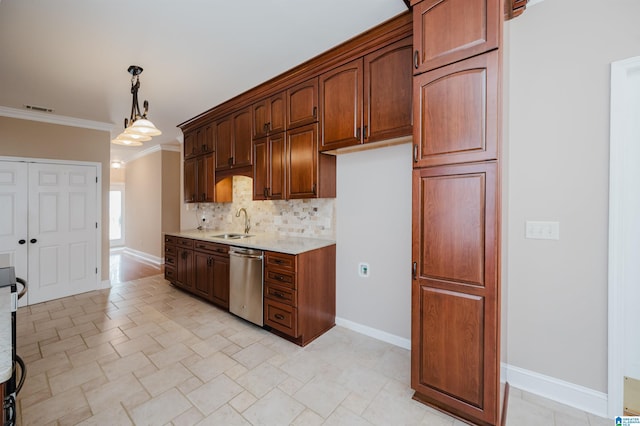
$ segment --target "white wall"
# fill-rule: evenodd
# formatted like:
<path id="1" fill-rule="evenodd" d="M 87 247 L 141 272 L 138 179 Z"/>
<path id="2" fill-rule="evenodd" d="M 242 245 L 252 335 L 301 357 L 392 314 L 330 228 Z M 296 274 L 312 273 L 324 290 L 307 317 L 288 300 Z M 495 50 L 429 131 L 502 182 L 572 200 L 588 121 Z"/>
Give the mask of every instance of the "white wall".
<path id="1" fill-rule="evenodd" d="M 602 392 L 607 393 L 607 280 L 610 62 L 640 54 L 640 2 L 629 0 L 592 1 L 568 0 L 547 0 L 527 10 L 523 15 L 508 23 L 509 61 L 504 65 L 509 74 L 507 135 L 508 153 L 508 213 L 507 274 L 502 283 L 508 286 L 508 315 L 506 322 L 508 336 L 507 361 L 510 365 Z M 549 241 L 524 239 L 525 220 L 548 220 L 560 222 L 560 241 Z"/>
<path id="2" fill-rule="evenodd" d="M 374 331 L 376 336 L 403 346 L 409 346 L 411 327 L 411 198 L 412 144 L 405 144 L 397 146 L 339 155 L 337 159 L 337 197 L 336 216 L 337 238 L 336 304 L 338 323 L 342 320 L 350 322 L 347 326 L 362 326 L 375 330 L 360 330 L 365 332 Z M 364 279 L 358 275 L 358 262 L 367 262 L 370 266 L 370 276 Z M 391 336 L 385 336 L 378 332 L 387 333 Z"/>

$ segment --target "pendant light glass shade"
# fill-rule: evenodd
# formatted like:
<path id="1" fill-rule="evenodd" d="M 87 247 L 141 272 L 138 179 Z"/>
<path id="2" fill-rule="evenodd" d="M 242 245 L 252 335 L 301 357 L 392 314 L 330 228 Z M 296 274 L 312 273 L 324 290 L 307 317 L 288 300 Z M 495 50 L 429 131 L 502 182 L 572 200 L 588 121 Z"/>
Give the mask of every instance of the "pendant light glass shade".
<path id="1" fill-rule="evenodd" d="M 125 129 L 125 134 L 133 134 L 147 136 L 157 136 L 162 134 L 160 130 L 156 128 L 154 124 L 150 120 L 141 118 L 136 120 L 133 124 Z"/>
<path id="2" fill-rule="evenodd" d="M 136 146 L 143 146 L 142 142 L 147 141 L 152 138 L 148 136 L 142 136 L 138 135 L 121 133 L 119 136 L 112 140 L 112 143 L 120 145 L 129 146 L 133 147 Z"/>

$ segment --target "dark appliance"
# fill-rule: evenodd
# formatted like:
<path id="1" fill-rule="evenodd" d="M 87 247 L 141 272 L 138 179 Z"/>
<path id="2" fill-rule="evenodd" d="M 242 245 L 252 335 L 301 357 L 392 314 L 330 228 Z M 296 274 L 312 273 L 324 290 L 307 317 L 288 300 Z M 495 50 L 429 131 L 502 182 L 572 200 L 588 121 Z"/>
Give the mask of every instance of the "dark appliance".
<path id="1" fill-rule="evenodd" d="M 5 397 L 3 403 L 4 426 L 14 426 L 16 423 L 16 398 L 22 387 L 26 374 L 26 370 L 24 362 L 16 353 L 16 316 L 18 301 L 27 291 L 27 286 L 25 281 L 15 276 L 15 272 L 14 267 L 5 267 L 0 269 L 0 288 L 6 287 L 10 287 L 11 307 L 11 321 L 12 345 L 11 354 L 13 367 L 11 377 L 5 384 Z M 19 381 L 17 378 L 17 370 L 18 366 L 21 371 Z M 17 291 L 18 283 L 22 287 L 19 293 Z"/>

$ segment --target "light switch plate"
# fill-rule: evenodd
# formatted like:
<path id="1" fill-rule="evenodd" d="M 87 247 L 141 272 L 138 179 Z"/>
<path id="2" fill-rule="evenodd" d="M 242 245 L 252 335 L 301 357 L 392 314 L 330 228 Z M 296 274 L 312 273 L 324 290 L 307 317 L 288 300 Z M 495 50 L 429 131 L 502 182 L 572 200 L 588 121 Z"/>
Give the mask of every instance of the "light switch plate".
<path id="1" fill-rule="evenodd" d="M 526 221 L 526 228 L 525 237 L 529 239 L 536 239 L 559 240 L 559 222 L 533 221 Z"/>
<path id="2" fill-rule="evenodd" d="M 368 277 L 370 271 L 369 264 L 364 262 L 360 262 L 358 266 L 358 273 L 360 277 Z"/>

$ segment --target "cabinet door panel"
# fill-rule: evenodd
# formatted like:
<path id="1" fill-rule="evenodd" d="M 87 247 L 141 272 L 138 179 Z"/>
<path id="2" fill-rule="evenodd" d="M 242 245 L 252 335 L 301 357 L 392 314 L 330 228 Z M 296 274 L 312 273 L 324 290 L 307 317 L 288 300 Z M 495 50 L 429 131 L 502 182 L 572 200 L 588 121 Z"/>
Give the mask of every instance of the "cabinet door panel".
<path id="1" fill-rule="evenodd" d="M 266 99 L 256 103 L 252 106 L 253 124 L 253 139 L 261 138 L 267 135 L 268 131 L 267 126 L 269 121 L 268 112 L 268 100 Z"/>
<path id="2" fill-rule="evenodd" d="M 476 423 L 494 424 L 497 420 L 499 379 L 499 292 L 498 257 L 499 249 L 497 179 L 497 162 L 480 163 L 413 169 L 412 255 L 415 267 L 412 288 L 412 388 L 416 390 L 416 399 L 438 406 Z"/>
<path id="3" fill-rule="evenodd" d="M 489 51 L 498 47 L 502 22 L 501 0 L 425 0 L 413 6 L 413 37 L 416 54 L 414 58 L 414 73 L 418 74 L 427 71 L 467 58 Z"/>
<path id="4" fill-rule="evenodd" d="M 229 307 L 229 256 L 213 256 L 213 283 L 212 296 L 211 300 L 218 305 L 226 309 Z"/>
<path id="5" fill-rule="evenodd" d="M 266 137 L 255 140 L 253 145 L 254 149 L 253 183 L 253 200 L 264 200 L 267 198 L 268 178 L 268 159 L 267 138 Z"/>
<path id="6" fill-rule="evenodd" d="M 221 119 L 216 122 L 215 131 L 216 161 L 216 170 L 222 170 L 231 168 L 232 154 L 232 118 L 229 116 Z"/>
<path id="7" fill-rule="evenodd" d="M 414 141 L 418 146 L 414 162 L 417 167 L 497 159 L 497 143 L 499 127 L 498 102 L 498 55 L 497 51 L 454 64 L 414 78 Z"/>
<path id="8" fill-rule="evenodd" d="M 289 129 L 316 122 L 317 121 L 318 99 L 318 78 L 313 78 L 304 82 L 292 87 L 287 90 L 287 117 L 287 129 Z"/>
<path id="9" fill-rule="evenodd" d="M 197 190 L 201 197 L 200 200 L 203 202 L 215 202 L 215 180 L 214 176 L 215 168 L 215 157 L 214 153 L 211 153 L 198 157 L 197 177 L 198 176 L 197 182 L 198 182 Z"/>
<path id="10" fill-rule="evenodd" d="M 212 257 L 204 253 L 194 252 L 195 277 L 193 291 L 197 295 L 207 299 L 211 298 L 213 283 L 212 279 L 213 277 L 212 270 L 213 272 Z"/>
<path id="11" fill-rule="evenodd" d="M 197 202 L 196 195 L 196 159 L 194 158 L 184 160 L 184 199 L 185 203 Z"/>
<path id="12" fill-rule="evenodd" d="M 411 69 L 412 43 L 411 37 L 392 44 L 364 57 L 364 122 L 363 135 L 365 143 L 388 139 L 412 134 L 412 84 L 413 78 Z"/>
<path id="13" fill-rule="evenodd" d="M 302 198 L 312 198 L 316 197 L 317 183 L 317 158 L 318 154 L 317 135 L 317 125 L 308 125 L 287 132 L 287 154 L 288 172 L 286 182 L 286 188 L 288 195 L 287 199 Z"/>
<path id="14" fill-rule="evenodd" d="M 268 131 L 271 134 L 277 133 L 285 130 L 286 126 L 286 97 L 284 91 L 269 98 L 268 103 L 269 114 Z"/>
<path id="15" fill-rule="evenodd" d="M 283 132 L 270 137 L 268 146 L 269 152 L 269 176 L 267 188 L 268 196 L 271 199 L 284 199 L 285 195 L 286 160 L 285 149 L 285 133 Z"/>
<path id="16" fill-rule="evenodd" d="M 192 157 L 197 154 L 195 148 L 197 141 L 197 131 L 194 130 L 184 134 L 184 141 L 183 145 L 184 153 L 184 158 L 188 158 Z"/>
<path id="17" fill-rule="evenodd" d="M 233 167 L 252 166 L 252 148 L 251 115 L 249 107 L 244 109 L 234 114 L 233 121 L 234 125 L 233 130 Z"/>
<path id="18" fill-rule="evenodd" d="M 363 88 L 363 64 L 362 59 L 358 59 L 321 75 L 319 83 L 320 97 L 321 129 L 320 133 L 322 150 L 332 149 L 361 144 Z"/>

